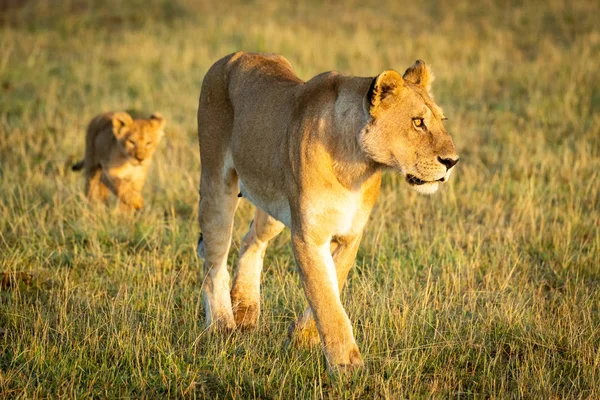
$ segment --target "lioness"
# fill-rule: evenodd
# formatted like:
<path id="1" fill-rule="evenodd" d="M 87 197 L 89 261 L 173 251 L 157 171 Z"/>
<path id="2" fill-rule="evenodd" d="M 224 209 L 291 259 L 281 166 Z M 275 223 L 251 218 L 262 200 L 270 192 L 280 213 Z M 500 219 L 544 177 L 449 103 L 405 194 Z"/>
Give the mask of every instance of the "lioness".
<path id="1" fill-rule="evenodd" d="M 447 181 L 458 158 L 453 141 L 443 126 L 444 114 L 431 98 L 429 91 L 432 75 L 426 64 L 419 60 L 402 75 L 393 70 L 387 70 L 373 78 L 348 76 L 333 72 L 323 73 L 306 82 L 297 77 L 288 61 L 279 55 L 237 52 L 216 62 L 208 71 L 202 85 L 197 116 L 201 163 L 199 222 L 202 233 L 198 242 L 198 255 L 204 259 L 205 278 L 203 288 L 207 325 L 220 329 L 251 328 L 257 323 L 260 307 L 260 277 L 266 245 L 286 226 L 291 229 L 291 242 L 309 307 L 295 326 L 295 334 L 313 336 L 315 322 L 330 367 L 362 365 L 362 359 L 354 338 L 351 324 L 340 301 L 340 291 L 355 258 L 364 227 L 380 190 L 382 169 L 391 168 L 404 174 L 409 185 L 421 193 L 434 193 L 441 182 Z M 241 246 L 238 269 L 231 291 L 227 260 L 238 193 L 257 206 L 255 218 Z"/>
<path id="2" fill-rule="evenodd" d="M 164 135 L 163 128 L 166 120 L 157 112 L 147 119 L 133 119 L 127 112 L 117 112 L 98 115 L 89 124 L 86 135 L 86 147 L 84 159 L 75 164 L 72 169 L 76 171 L 85 169 L 86 186 L 85 190 L 89 200 L 106 202 L 110 190 L 120 199 L 119 208 L 126 210 L 136 210 L 144 207 L 144 202 L 141 192 L 156 148 Z"/>

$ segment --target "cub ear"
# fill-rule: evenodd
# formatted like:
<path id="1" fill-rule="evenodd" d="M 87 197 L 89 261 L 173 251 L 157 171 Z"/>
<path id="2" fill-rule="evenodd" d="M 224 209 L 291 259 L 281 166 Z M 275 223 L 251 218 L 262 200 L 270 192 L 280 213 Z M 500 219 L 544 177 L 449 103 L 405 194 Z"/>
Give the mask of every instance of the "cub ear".
<path id="1" fill-rule="evenodd" d="M 132 124 L 133 124 L 133 120 L 129 114 L 125 112 L 117 112 L 112 115 L 112 121 L 113 131 L 116 137 L 119 138 L 123 136 L 129 129 Z"/>
<path id="2" fill-rule="evenodd" d="M 164 126 L 166 122 L 166 121 L 162 114 L 158 112 L 154 112 L 150 117 L 153 123 L 153 125 L 157 127 L 157 129 L 162 129 Z"/>
<path id="3" fill-rule="evenodd" d="M 164 135 L 163 129 L 166 123 L 166 121 L 162 114 L 158 112 L 156 112 L 151 115 L 150 119 L 152 123 L 152 125 L 160 134 L 162 138 L 163 133 Z"/>
<path id="4" fill-rule="evenodd" d="M 363 105 L 366 113 L 367 113 L 373 117 L 377 116 L 381 110 L 386 106 L 382 104 L 383 100 L 387 97 L 398 92 L 403 85 L 403 79 L 397 71 L 393 70 L 386 70 L 374 78 L 364 99 Z"/>
<path id="5" fill-rule="evenodd" d="M 416 85 L 418 85 L 430 92 L 431 88 L 431 84 L 434 80 L 434 76 L 430 68 L 421 60 L 416 60 L 415 64 L 407 69 L 404 74 L 403 77 L 405 80 Z"/>

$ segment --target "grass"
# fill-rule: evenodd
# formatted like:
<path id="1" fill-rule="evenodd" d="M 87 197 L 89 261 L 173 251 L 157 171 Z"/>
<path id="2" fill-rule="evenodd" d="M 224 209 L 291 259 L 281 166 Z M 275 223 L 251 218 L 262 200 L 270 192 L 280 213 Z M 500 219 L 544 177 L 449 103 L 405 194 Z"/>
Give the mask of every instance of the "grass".
<path id="1" fill-rule="evenodd" d="M 291 6 L 270 1 L 208 2 L 154 0 L 129 2 L 72 0 L 60 3 L 30 0 L 4 3 L 0 19 L 0 269 L 0 398 L 99 398 L 412 398 L 417 397 L 600 398 L 600 78 L 600 39 L 598 2 L 552 0 L 543 3 L 514 1 L 430 2 L 401 5 L 394 1 L 333 3 L 313 1 Z M 255 332 L 220 337 L 204 331 L 200 265 L 196 257 L 198 184 L 200 164 L 194 119 L 203 75 L 215 60 L 238 49 L 284 53 L 304 80 L 331 69 L 370 77 L 389 67 L 402 71 L 420 57 L 432 65 L 437 78 L 433 88 L 462 159 L 450 183 L 431 198 L 410 192 L 401 177 L 388 173 L 343 296 L 367 367 L 346 378 L 327 374 L 321 350 L 286 347 L 286 329 L 306 306 L 286 232 L 272 243 L 265 260 L 261 324 Z M 83 154 L 85 124 L 99 111 L 132 109 L 162 112 L 168 119 L 166 137 L 158 151 L 145 192 L 148 208 L 135 216 L 122 216 L 112 207 L 93 209 L 82 196 L 83 178 L 68 167 Z M 252 207 L 244 202 L 237 213 L 231 262 L 252 217 Z"/>

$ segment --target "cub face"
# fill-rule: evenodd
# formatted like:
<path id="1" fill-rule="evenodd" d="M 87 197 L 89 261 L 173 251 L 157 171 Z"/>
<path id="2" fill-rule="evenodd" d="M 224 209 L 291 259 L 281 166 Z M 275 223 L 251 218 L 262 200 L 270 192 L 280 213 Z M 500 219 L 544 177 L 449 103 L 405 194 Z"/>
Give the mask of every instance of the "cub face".
<path id="1" fill-rule="evenodd" d="M 133 164 L 137 165 L 151 159 L 157 146 L 164 135 L 163 129 L 165 121 L 161 114 L 156 113 L 147 119 L 132 119 L 128 113 L 122 112 L 118 112 L 113 115 L 112 120 L 113 132 L 116 138 L 120 152 Z"/>
<path id="2" fill-rule="evenodd" d="M 360 134 L 359 142 L 364 153 L 376 162 L 401 171 L 405 176 L 408 183 L 418 192 L 431 194 L 437 190 L 440 182 L 446 182 L 459 159 L 453 141 L 443 125 L 444 115 L 442 110 L 432 99 L 429 90 L 433 78 L 430 69 L 419 59 L 412 67 L 408 68 L 403 76 L 393 70 L 385 71 L 374 79 L 363 103 L 365 111 L 369 117 L 369 121 Z"/>

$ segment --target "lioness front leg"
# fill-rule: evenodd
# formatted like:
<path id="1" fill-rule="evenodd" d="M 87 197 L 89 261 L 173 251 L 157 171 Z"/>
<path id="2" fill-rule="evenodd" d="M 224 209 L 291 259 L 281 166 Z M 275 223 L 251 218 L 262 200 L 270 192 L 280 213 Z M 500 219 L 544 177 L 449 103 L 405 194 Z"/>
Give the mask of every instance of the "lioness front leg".
<path id="1" fill-rule="evenodd" d="M 339 289 L 336 269 L 330 251 L 330 240 L 320 242 L 316 241 L 309 233 L 293 232 L 292 237 L 292 242 L 294 253 L 299 269 L 304 290 L 310 307 L 313 313 L 329 367 L 334 368 L 348 366 L 357 366 L 362 365 L 362 359 L 354 338 L 351 324 L 340 301 Z"/>
<path id="2" fill-rule="evenodd" d="M 331 241 L 330 249 L 335 266 L 339 292 L 341 292 L 345 284 L 346 279 L 349 272 L 354 263 L 359 246 L 362 234 L 356 235 L 348 235 L 337 238 Z M 319 343 L 319 336 L 313 314 L 309 306 L 307 307 L 302 316 L 289 328 L 290 339 L 301 345 L 311 345 Z"/>
<path id="3" fill-rule="evenodd" d="M 237 272 L 231 292 L 231 297 L 233 312 L 237 327 L 242 330 L 252 328 L 256 325 L 260 312 L 260 278 L 263 265 L 264 255 L 269 241 L 279 234 L 285 226 L 280 222 L 270 216 L 262 210 L 257 208 L 254 220 L 251 225 L 250 229 L 242 241 Z"/>

